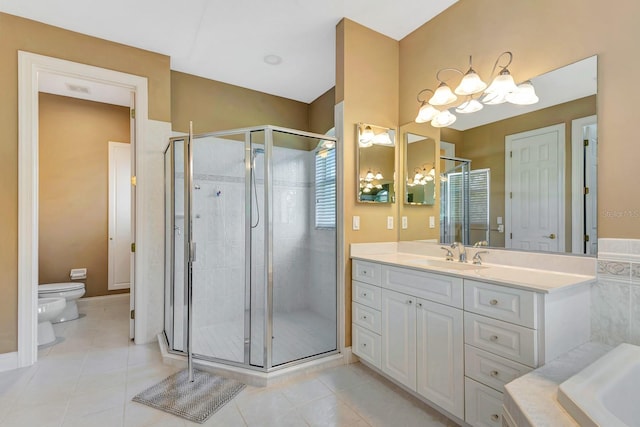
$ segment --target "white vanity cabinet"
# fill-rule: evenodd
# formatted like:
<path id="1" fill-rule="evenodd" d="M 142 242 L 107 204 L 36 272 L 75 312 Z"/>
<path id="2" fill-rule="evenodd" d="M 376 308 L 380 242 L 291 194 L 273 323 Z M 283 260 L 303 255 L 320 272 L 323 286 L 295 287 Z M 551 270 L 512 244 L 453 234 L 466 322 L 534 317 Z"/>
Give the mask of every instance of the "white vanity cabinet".
<path id="1" fill-rule="evenodd" d="M 505 384 L 589 340 L 590 332 L 590 319 L 589 315 L 590 295 L 589 286 L 580 286 L 549 293 L 545 293 L 473 280 L 464 279 L 465 394 L 465 421 L 472 426 L 502 426 L 502 406 L 503 388 Z"/>
<path id="2" fill-rule="evenodd" d="M 354 340 L 352 347 L 353 352 L 366 362 L 412 391 L 459 418 L 464 420 L 464 385 L 462 279 L 455 277 L 384 265 L 378 265 L 381 274 L 374 279 L 361 273 L 373 271 L 370 263 L 354 260 L 352 289 L 353 297 L 352 303 Z M 380 360 L 375 351 L 371 351 L 370 341 L 379 337 Z M 370 322 L 372 314 L 380 316 L 380 329 L 376 332 L 377 327 Z M 365 320 L 365 312 L 374 310 Z M 377 297 L 379 291 L 379 306 L 376 302 Z"/>

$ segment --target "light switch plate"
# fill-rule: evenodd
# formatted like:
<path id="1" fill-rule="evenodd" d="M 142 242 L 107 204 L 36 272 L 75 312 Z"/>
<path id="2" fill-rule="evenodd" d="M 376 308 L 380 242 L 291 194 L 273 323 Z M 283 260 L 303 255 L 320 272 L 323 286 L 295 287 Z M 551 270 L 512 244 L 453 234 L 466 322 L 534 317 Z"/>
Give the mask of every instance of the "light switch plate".
<path id="1" fill-rule="evenodd" d="M 435 217 L 433 216 L 429 216 L 429 228 L 435 228 Z"/>
<path id="2" fill-rule="evenodd" d="M 353 216 L 352 221 L 352 226 L 353 230 L 357 230 L 356 231 L 360 229 L 360 217 L 358 216 Z"/>
<path id="3" fill-rule="evenodd" d="M 497 216 L 497 224 L 499 225 L 503 224 L 503 217 L 499 216 L 498 218 Z"/>
<path id="4" fill-rule="evenodd" d="M 388 216 L 387 219 L 387 229 L 392 230 L 393 228 L 393 216 Z"/>
<path id="5" fill-rule="evenodd" d="M 408 217 L 406 216 L 402 216 L 402 229 L 407 229 L 408 227 Z"/>

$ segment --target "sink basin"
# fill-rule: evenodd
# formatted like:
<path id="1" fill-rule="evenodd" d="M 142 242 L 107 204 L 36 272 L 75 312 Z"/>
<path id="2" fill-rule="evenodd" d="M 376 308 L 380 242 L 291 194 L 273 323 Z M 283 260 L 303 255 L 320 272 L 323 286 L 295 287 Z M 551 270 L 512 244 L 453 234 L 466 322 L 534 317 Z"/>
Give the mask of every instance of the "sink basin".
<path id="1" fill-rule="evenodd" d="M 466 263 L 462 263 L 454 261 L 445 261 L 433 259 L 428 259 L 421 258 L 407 261 L 410 263 L 424 266 L 450 270 L 466 271 L 473 270 L 477 270 L 487 268 L 480 265 Z"/>
<path id="2" fill-rule="evenodd" d="M 640 406 L 637 399 L 640 394 L 640 347 L 629 344 L 621 344 L 589 366 L 560 385 L 558 391 L 558 401 L 581 426 L 605 426 L 609 427 L 624 426 L 640 426 Z"/>

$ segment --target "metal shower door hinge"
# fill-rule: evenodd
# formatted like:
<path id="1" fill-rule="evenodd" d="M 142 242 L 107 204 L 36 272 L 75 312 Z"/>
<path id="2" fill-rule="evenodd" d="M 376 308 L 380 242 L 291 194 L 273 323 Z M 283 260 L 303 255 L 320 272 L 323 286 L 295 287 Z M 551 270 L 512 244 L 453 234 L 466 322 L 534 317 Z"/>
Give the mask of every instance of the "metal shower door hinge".
<path id="1" fill-rule="evenodd" d="M 130 313 L 130 317 L 132 320 L 135 319 L 135 310 L 131 310 Z"/>
<path id="2" fill-rule="evenodd" d="M 135 243 L 131 243 L 131 252 L 134 253 L 135 253 L 136 249 L 136 245 Z"/>

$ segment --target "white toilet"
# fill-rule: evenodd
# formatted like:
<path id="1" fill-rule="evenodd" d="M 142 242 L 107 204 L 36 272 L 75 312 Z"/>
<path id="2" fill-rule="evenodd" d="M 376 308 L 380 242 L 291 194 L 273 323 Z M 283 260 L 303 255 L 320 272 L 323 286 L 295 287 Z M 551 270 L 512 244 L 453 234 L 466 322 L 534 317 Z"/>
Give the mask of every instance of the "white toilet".
<path id="1" fill-rule="evenodd" d="M 59 283 L 43 284 L 38 286 L 38 298 L 49 298 L 58 297 L 65 298 L 66 302 L 66 308 L 55 318 L 50 322 L 57 323 L 77 319 L 79 315 L 76 301 L 85 294 L 85 284 L 81 282 L 68 282 L 64 283 Z"/>
<path id="2" fill-rule="evenodd" d="M 52 343 L 56 341 L 56 337 L 52 325 L 52 320 L 60 316 L 67 304 L 65 298 L 61 297 L 54 297 L 50 298 L 38 298 L 38 321 L 37 344 L 40 346 Z"/>

